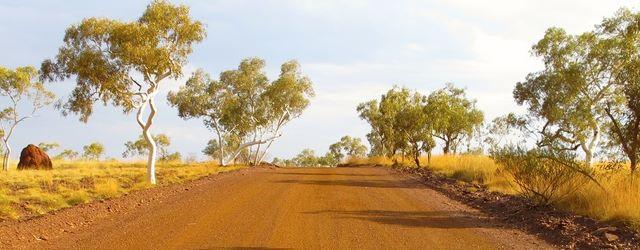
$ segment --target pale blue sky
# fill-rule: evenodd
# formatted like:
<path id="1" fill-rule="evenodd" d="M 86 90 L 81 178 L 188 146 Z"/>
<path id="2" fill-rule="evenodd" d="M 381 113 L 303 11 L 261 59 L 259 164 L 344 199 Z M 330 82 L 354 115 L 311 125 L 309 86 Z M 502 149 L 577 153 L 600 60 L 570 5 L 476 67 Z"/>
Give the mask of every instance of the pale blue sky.
<path id="1" fill-rule="evenodd" d="M 428 1 L 320 1 L 312 0 L 290 1 L 172 1 L 190 6 L 193 17 L 207 24 L 208 36 L 204 42 L 196 46 L 186 69 L 187 74 L 197 68 L 203 68 L 214 75 L 223 70 L 235 68 L 242 58 L 256 56 L 267 60 L 269 77 L 276 77 L 280 63 L 295 58 L 301 63 L 303 71 L 313 80 L 316 96 L 303 116 L 286 127 L 284 134 L 272 147 L 271 156 L 292 157 L 304 148 L 314 149 L 318 153 L 324 153 L 329 145 L 345 134 L 364 138 L 370 127 L 358 118 L 355 108 L 358 103 L 377 97 L 395 84 L 427 93 L 449 82 L 468 89 L 469 95 L 478 100 L 478 106 L 485 111 L 487 120 L 510 111 L 519 110 L 511 97 L 512 87 L 528 73 L 540 69 L 540 62 L 529 54 L 529 47 L 540 38 L 549 26 L 560 26 L 574 33 L 586 31 L 606 16 L 610 16 L 620 7 L 626 6 L 637 10 L 638 1 L 529 1 L 517 0 L 483 1 L 440 0 Z M 132 21 L 141 14 L 149 1 L 82 1 L 78 0 L 18 1 L 0 0 L 0 65 L 11 68 L 23 65 L 39 65 L 43 59 L 55 56 L 66 28 L 86 17 L 99 16 Z M 73 117 L 62 117 L 59 112 L 49 108 L 17 129 L 11 144 L 17 149 L 12 157 L 16 159 L 20 149 L 29 143 L 58 142 L 65 148 L 81 150 L 82 145 L 95 141 L 105 143 L 108 156 L 120 157 L 125 141 L 137 138 L 140 132 L 132 115 L 123 115 L 120 110 L 112 107 L 99 107 L 86 125 Z M 156 98 L 161 105 L 153 133 L 167 133 L 173 140 L 172 150 L 178 150 L 184 155 L 195 154 L 201 157 L 201 150 L 213 135 L 198 120 L 184 121 L 177 117 L 176 110 L 168 106 L 164 95 L 171 89 L 177 89 L 183 81 L 164 84 L 164 91 Z M 61 98 L 73 88 L 72 82 L 49 84 Z"/>

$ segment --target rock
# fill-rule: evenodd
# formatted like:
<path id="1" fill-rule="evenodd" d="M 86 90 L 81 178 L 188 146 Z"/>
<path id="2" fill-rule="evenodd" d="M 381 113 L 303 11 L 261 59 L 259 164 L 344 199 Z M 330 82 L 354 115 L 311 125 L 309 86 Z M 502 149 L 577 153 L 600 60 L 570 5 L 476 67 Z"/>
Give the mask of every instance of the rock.
<path id="1" fill-rule="evenodd" d="M 619 240 L 619 237 L 617 235 L 610 233 L 604 233 L 604 235 L 605 239 L 609 242 L 613 242 Z"/>
<path id="2" fill-rule="evenodd" d="M 596 230 L 592 232 L 592 234 L 597 235 L 603 235 L 605 233 L 616 232 L 618 229 L 616 227 L 610 226 L 608 227 L 603 227 Z"/>
<path id="3" fill-rule="evenodd" d="M 48 155 L 42 150 L 33 144 L 30 144 L 21 151 L 20 160 L 17 167 L 18 170 L 32 169 L 41 170 L 52 170 L 52 163 Z"/>

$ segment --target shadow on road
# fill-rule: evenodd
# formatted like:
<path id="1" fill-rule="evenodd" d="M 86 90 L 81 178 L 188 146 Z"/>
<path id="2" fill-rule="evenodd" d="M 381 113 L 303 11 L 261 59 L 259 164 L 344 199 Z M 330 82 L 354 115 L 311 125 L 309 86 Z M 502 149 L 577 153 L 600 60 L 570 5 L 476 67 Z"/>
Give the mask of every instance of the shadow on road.
<path id="1" fill-rule="evenodd" d="M 276 181 L 276 183 L 298 184 L 309 185 L 343 186 L 358 187 L 377 188 L 410 188 L 423 187 L 423 185 L 419 183 L 415 182 L 400 181 L 384 180 L 356 180 L 348 179 L 346 180 L 286 180 Z"/>
<path id="2" fill-rule="evenodd" d="M 385 176 L 384 175 L 372 174 L 342 174 L 322 173 L 317 173 L 299 172 L 277 172 L 273 174 L 280 175 L 295 175 L 314 176 L 344 176 L 363 177 L 381 176 Z"/>
<path id="3" fill-rule="evenodd" d="M 481 217 L 470 213 L 450 211 L 398 211 L 376 210 L 345 211 L 333 210 L 321 210 L 323 211 L 307 212 L 304 214 L 326 214 L 341 219 L 353 219 L 364 220 L 389 225 L 397 225 L 409 227 L 444 228 L 485 228 L 492 227 L 495 223 L 490 223 L 490 219 Z"/>

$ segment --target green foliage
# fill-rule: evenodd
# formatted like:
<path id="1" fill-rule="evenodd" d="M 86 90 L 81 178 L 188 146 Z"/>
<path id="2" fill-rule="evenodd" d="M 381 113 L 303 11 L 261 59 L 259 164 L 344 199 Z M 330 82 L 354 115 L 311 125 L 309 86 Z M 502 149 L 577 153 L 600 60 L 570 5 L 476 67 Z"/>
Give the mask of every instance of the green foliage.
<path id="1" fill-rule="evenodd" d="M 94 160 L 99 160 L 100 158 L 104 153 L 105 149 L 104 150 L 104 145 L 98 142 L 95 142 L 88 145 L 83 146 L 83 157 L 87 159 Z"/>
<path id="2" fill-rule="evenodd" d="M 175 152 L 173 153 L 168 154 L 160 159 L 163 161 L 170 162 L 180 162 L 182 161 L 182 157 L 181 153 L 177 152 Z"/>
<path id="3" fill-rule="evenodd" d="M 134 156 L 139 155 L 147 155 L 149 152 L 149 144 L 142 135 L 135 141 L 129 141 L 125 142 L 125 150 L 122 155 L 125 158 Z M 171 156 L 175 159 L 176 155 L 173 155 L 168 152 L 168 148 L 171 143 L 170 138 L 165 134 L 160 134 L 152 136 L 159 151 L 160 160 L 167 161 Z"/>
<path id="4" fill-rule="evenodd" d="M 426 113 L 433 130 L 433 136 L 440 139 L 444 142 L 443 151 L 446 155 L 452 151 L 455 153 L 459 144 L 463 139 L 471 137 L 475 129 L 482 125 L 484 118 L 483 112 L 476 108 L 475 104 L 475 100 L 468 100 L 464 89 L 454 87 L 451 83 L 444 88 L 437 90 L 429 95 L 427 99 Z"/>
<path id="5" fill-rule="evenodd" d="M 100 101 L 122 107 L 126 113 L 141 105 L 136 102 L 136 97 L 144 96 L 155 91 L 159 82 L 168 77 L 177 79 L 182 73 L 182 67 L 186 62 L 187 57 L 192 51 L 192 45 L 204 39 L 205 35 L 204 25 L 190 18 L 187 6 L 175 6 L 166 1 L 155 0 L 151 3 L 140 18 L 132 22 L 126 22 L 103 18 L 88 18 L 66 30 L 63 46 L 59 50 L 55 60 L 44 60 L 41 69 L 45 79 L 52 81 L 57 80 L 61 81 L 74 76 L 77 84 L 68 101 L 61 106 L 65 114 L 74 113 L 80 115 L 80 120 L 86 122 L 93 111 L 93 102 Z M 135 80 L 134 75 L 142 75 L 143 81 Z M 147 85 L 143 91 L 143 84 Z"/>
<path id="6" fill-rule="evenodd" d="M 70 149 L 66 149 L 54 157 L 54 159 L 60 160 L 64 159 L 69 160 L 73 160 L 79 157 L 79 153 L 76 151 Z"/>
<path id="7" fill-rule="evenodd" d="M 295 166 L 302 167 L 315 167 L 319 166 L 318 158 L 316 156 L 314 151 L 310 149 L 304 149 L 295 157 L 292 160 L 295 165 Z"/>
<path id="8" fill-rule="evenodd" d="M 399 135 L 403 131 L 399 131 L 395 126 L 398 120 L 398 116 L 404 107 L 408 107 L 410 94 L 409 89 L 394 87 L 385 94 L 381 96 L 380 102 L 374 100 L 358 105 L 357 109 L 361 118 L 367 121 L 372 126 L 372 131 L 367 134 L 367 138 L 372 146 L 371 153 L 375 155 L 380 155 L 393 156 L 399 151 L 406 147 L 406 142 Z"/>
<path id="9" fill-rule="evenodd" d="M 353 138 L 349 136 L 343 136 L 339 141 L 335 143 L 330 145 L 328 154 L 327 155 L 329 162 L 337 161 L 338 163 L 344 159 L 344 157 L 365 157 L 367 149 L 365 145 L 363 145 L 360 138 Z M 332 165 L 331 163 L 326 165 Z"/>
<path id="10" fill-rule="evenodd" d="M 47 153 L 52 150 L 59 147 L 60 146 L 59 144 L 55 142 L 49 143 L 42 142 L 37 145 L 41 150 L 42 150 Z"/>
<path id="11" fill-rule="evenodd" d="M 551 28 L 546 31 L 545 36 L 532 49 L 533 54 L 543 59 L 545 67 L 542 71 L 529 74 L 524 82 L 517 83 L 513 94 L 518 104 L 527 106 L 529 113 L 540 120 L 544 125 L 540 132 L 542 138 L 537 142 L 540 147 L 552 147 L 559 150 L 573 150 L 581 148 L 585 154 L 585 161 L 590 165 L 606 121 L 604 109 L 605 103 L 616 95 L 613 83 L 609 78 L 610 74 L 602 60 L 607 52 L 603 46 L 605 41 L 592 32 L 587 32 L 577 36 L 567 34 L 562 28 Z"/>
<path id="12" fill-rule="evenodd" d="M 602 49 L 608 52 L 602 59 L 606 65 L 614 65 L 607 69 L 611 76 L 611 81 L 616 85 L 619 96 L 608 100 L 604 109 L 611 122 L 608 127 L 608 131 L 612 140 L 611 145 L 623 152 L 629 160 L 631 172 L 636 172 L 640 154 L 640 12 L 632 12 L 627 9 L 620 9 L 614 17 L 605 19 L 599 27 L 598 32 L 604 39 Z"/>
<path id="13" fill-rule="evenodd" d="M 185 119 L 202 118 L 206 126 L 213 130 L 217 137 L 215 144 L 210 142 L 205 153 L 211 156 L 215 155 L 224 164 L 227 160 L 232 161 L 243 152 L 245 148 L 255 146 L 249 153 L 253 155 L 253 162 L 258 162 L 263 158 L 269 146 L 274 139 L 280 136 L 280 131 L 284 125 L 293 119 L 300 116 L 309 103 L 309 98 L 314 95 L 310 79 L 301 75 L 297 61 L 290 61 L 283 64 L 279 78 L 271 83 L 264 73 L 265 60 L 254 58 L 249 58 L 242 61 L 237 69 L 224 71 L 220 75 L 218 80 L 214 80 L 201 70 L 196 71 L 183 87 L 176 92 L 169 92 L 168 101 L 172 106 L 177 107 L 179 116 Z M 260 144 L 269 143 L 266 148 L 260 151 Z"/>
<path id="14" fill-rule="evenodd" d="M 570 195 L 578 191 L 584 184 L 593 179 L 590 171 L 585 165 L 575 161 L 575 155 L 543 149 L 525 150 L 519 147 L 506 147 L 492 152 L 492 158 L 508 173 L 513 177 L 514 182 L 518 185 L 520 193 L 524 196 L 541 204 L 549 204 L 558 202 Z"/>
<path id="15" fill-rule="evenodd" d="M 426 152 L 429 156 L 436 145 L 434 137 L 441 138 L 445 143 L 444 150 L 447 154 L 451 149 L 455 150 L 459 142 L 466 138 L 471 138 L 475 129 L 479 128 L 483 120 L 483 113 L 475 108 L 475 102 L 467 99 L 464 90 L 448 85 L 447 87 L 436 91 L 426 97 L 416 92 L 412 92 L 405 88 L 394 87 L 381 97 L 380 101 L 374 100 L 360 104 L 357 109 L 361 118 L 365 120 L 370 124 L 372 129 L 367 138 L 372 146 L 370 155 L 383 155 L 391 158 L 400 152 L 404 158 L 407 154 L 413 158 L 416 165 L 420 166 L 419 157 Z"/>

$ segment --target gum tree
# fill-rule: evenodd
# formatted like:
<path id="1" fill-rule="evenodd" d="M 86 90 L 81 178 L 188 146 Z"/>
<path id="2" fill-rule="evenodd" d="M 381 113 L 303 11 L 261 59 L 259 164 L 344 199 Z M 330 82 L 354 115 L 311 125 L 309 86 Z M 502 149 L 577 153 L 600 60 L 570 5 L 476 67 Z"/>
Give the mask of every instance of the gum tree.
<path id="1" fill-rule="evenodd" d="M 390 157 L 394 156 L 397 152 L 406 148 L 406 140 L 401 136 L 402 132 L 397 129 L 398 116 L 404 107 L 408 106 L 410 97 L 410 91 L 405 88 L 394 87 L 381 96 L 380 101 L 376 100 L 372 100 L 358 105 L 357 110 L 361 118 L 369 123 L 371 127 L 371 132 L 367 134 L 367 138 L 372 146 L 371 153 L 375 155 L 384 155 Z"/>
<path id="2" fill-rule="evenodd" d="M 177 6 L 161 0 L 152 2 L 138 20 L 131 22 L 102 18 L 88 18 L 66 30 L 63 44 L 54 60 L 43 61 L 42 70 L 46 80 L 52 81 L 56 80 L 61 81 L 75 76 L 76 86 L 68 100 L 60 105 L 65 115 L 70 113 L 79 114 L 81 122 L 86 122 L 92 113 L 94 102 L 101 102 L 105 105 L 110 104 L 121 107 L 126 114 L 136 110 L 136 120 L 149 147 L 147 170 L 148 182 L 156 184 L 155 169 L 157 147 L 150 131 L 157 111 L 154 99 L 162 85 L 170 79 L 178 79 L 182 74 L 182 68 L 187 62 L 187 57 L 191 54 L 193 44 L 202 41 L 205 36 L 204 25 L 190 17 L 188 7 L 182 5 Z M 148 110 L 149 114 L 143 114 Z"/>
<path id="3" fill-rule="evenodd" d="M 567 34 L 562 28 L 551 28 L 546 31 L 545 35 L 532 49 L 532 54 L 542 58 L 545 66 L 542 71 L 529 74 L 524 82 L 517 83 L 514 92 L 514 98 L 519 105 L 525 105 L 532 116 L 540 119 L 543 125 L 540 131 L 541 139 L 537 142 L 539 146 L 562 151 L 573 151 L 579 149 L 583 150 L 585 163 L 590 166 L 596 150 L 600 141 L 606 121 L 605 104 L 615 93 L 615 88 L 611 70 L 614 65 L 610 65 L 605 61 L 609 48 L 603 43 L 602 39 L 593 32 L 587 32 L 576 36 Z"/>
<path id="4" fill-rule="evenodd" d="M 604 38 L 603 47 L 609 53 L 604 58 L 605 65 L 610 65 L 610 71 L 619 96 L 607 100 L 605 111 L 610 120 L 609 130 L 612 140 L 612 144 L 623 152 L 629 160 L 631 172 L 636 172 L 640 155 L 640 13 L 631 11 L 627 9 L 620 9 L 614 17 L 605 19 L 598 28 L 598 34 Z"/>
<path id="5" fill-rule="evenodd" d="M 83 146 L 83 157 L 93 160 L 99 160 L 102 155 L 103 155 L 105 151 L 104 146 L 102 143 L 96 142 L 91 143 L 91 144 Z"/>
<path id="6" fill-rule="evenodd" d="M 426 97 L 418 93 L 415 93 L 410 97 L 408 105 L 404 106 L 402 110 L 398 115 L 396 126 L 396 130 L 400 132 L 400 137 L 407 142 L 407 149 L 417 167 L 421 167 L 420 162 L 420 157 L 423 152 L 427 153 L 428 160 L 428 164 L 430 164 L 432 150 L 436 146 L 433 134 L 431 120 L 436 119 L 428 117 Z"/>
<path id="7" fill-rule="evenodd" d="M 49 152 L 55 149 L 60 147 L 60 146 L 57 142 L 45 143 L 47 142 L 42 142 L 37 145 L 38 147 L 39 148 L 46 153 L 51 153 Z"/>
<path id="8" fill-rule="evenodd" d="M 475 129 L 483 124 L 484 117 L 483 112 L 476 108 L 475 104 L 475 100 L 468 99 L 464 89 L 455 87 L 451 84 L 447 84 L 445 88 L 440 89 L 433 92 L 428 96 L 427 101 L 426 112 L 432 126 L 433 132 L 433 136 L 440 139 L 444 142 L 443 149 L 443 154 L 449 154 L 452 150 L 455 154 L 458 145 L 463 139 L 471 137 Z"/>
<path id="9" fill-rule="evenodd" d="M 362 144 L 362 140 L 360 138 L 356 138 L 348 136 L 343 136 L 339 141 L 330 145 L 328 155 L 334 158 L 338 161 L 342 161 L 346 157 L 364 157 L 367 151 L 367 147 Z"/>
<path id="10" fill-rule="evenodd" d="M 281 130 L 288 122 L 299 117 L 308 106 L 310 101 L 309 99 L 314 96 L 314 92 L 311 80 L 301 73 L 299 62 L 291 60 L 282 64 L 279 78 L 270 84 L 261 96 L 262 102 L 267 108 L 265 110 L 265 125 L 261 126 L 261 132 L 260 139 L 266 138 L 276 138 L 281 136 Z M 259 144 L 256 150 L 256 164 L 262 162 L 274 140 L 269 140 L 261 153 Z"/>
<path id="11" fill-rule="evenodd" d="M 5 148 L 3 158 L 3 170 L 7 172 L 9 158 L 12 151 L 9 141 L 14 133 L 17 126 L 26 120 L 36 116 L 38 111 L 47 105 L 51 104 L 55 100 L 55 95 L 44 87 L 43 83 L 37 80 L 38 76 L 38 71 L 33 67 L 20 67 L 13 70 L 2 67 L 0 67 L 0 98 L 3 99 L 3 108 L 0 112 L 0 122 L 1 126 L 0 133 Z M 28 107 L 28 110 L 20 110 L 21 107 Z"/>
<path id="12" fill-rule="evenodd" d="M 148 155 L 149 151 L 148 152 L 149 147 L 148 142 L 141 135 L 137 140 L 133 141 L 129 141 L 125 142 L 125 150 L 122 155 L 125 158 L 134 156 L 139 155 Z M 167 135 L 163 134 L 153 135 L 153 139 L 156 143 L 156 146 L 159 152 L 160 160 L 167 160 L 169 156 L 168 149 L 171 143 L 170 139 Z"/>
<path id="13" fill-rule="evenodd" d="M 213 130 L 217 138 L 216 142 L 209 143 L 206 150 L 207 154 L 217 156 L 223 166 L 233 161 L 241 154 L 248 151 L 252 162 L 256 164 L 262 161 L 273 141 L 281 136 L 281 130 L 289 121 L 300 116 L 309 103 L 309 99 L 313 94 L 311 82 L 308 78 L 301 75 L 298 62 L 292 61 L 284 63 L 281 68 L 281 73 L 278 79 L 270 83 L 263 70 L 265 62 L 261 59 L 255 58 L 249 58 L 242 61 L 237 69 L 224 71 L 220 75 L 219 80 L 214 80 L 207 74 L 200 70 L 195 73 L 177 92 L 170 92 L 168 96 L 169 103 L 178 109 L 179 116 L 185 119 L 202 118 L 206 126 Z M 259 145 L 267 144 L 261 152 Z M 219 153 L 213 153 L 214 149 Z"/>

